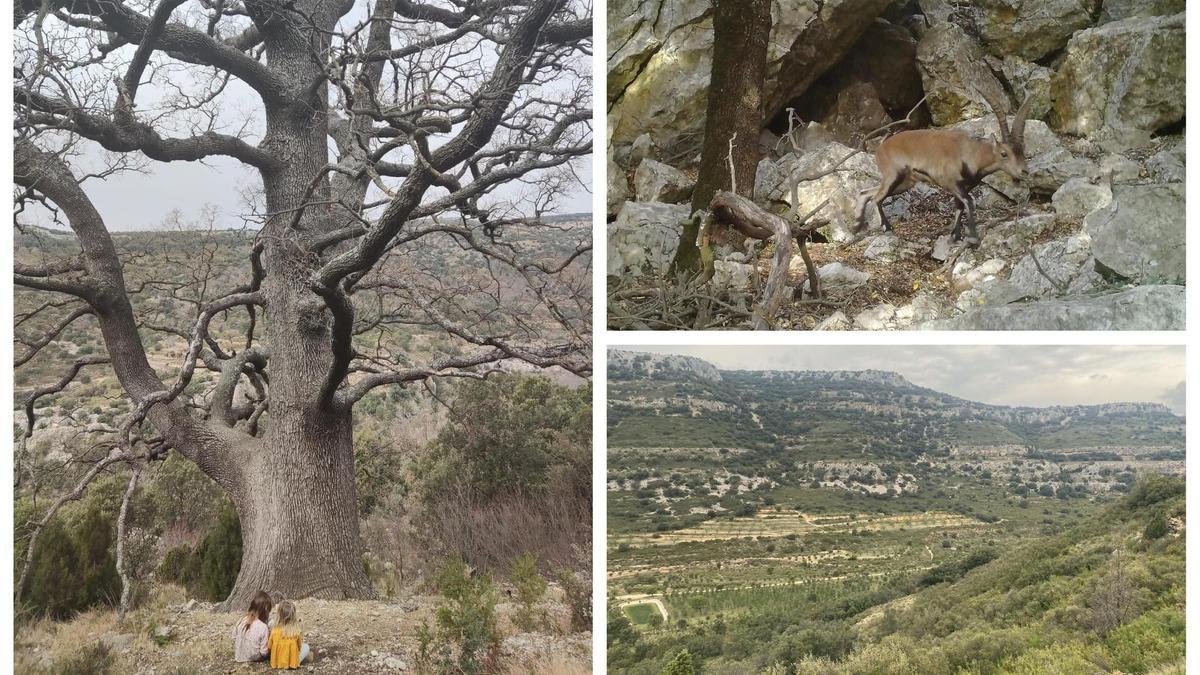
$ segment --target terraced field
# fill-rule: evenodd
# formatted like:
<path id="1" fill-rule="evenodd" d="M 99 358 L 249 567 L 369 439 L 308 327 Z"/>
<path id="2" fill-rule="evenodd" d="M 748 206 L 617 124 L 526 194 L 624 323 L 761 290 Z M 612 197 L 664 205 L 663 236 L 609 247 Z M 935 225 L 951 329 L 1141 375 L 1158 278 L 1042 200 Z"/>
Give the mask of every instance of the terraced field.
<path id="1" fill-rule="evenodd" d="M 792 511 L 773 510 L 761 511 L 752 517 L 707 520 L 697 526 L 670 532 L 643 534 L 614 535 L 609 542 L 616 544 L 664 546 L 685 542 L 697 542 L 730 539 L 799 536 L 817 534 L 877 532 L 913 530 L 976 528 L 984 524 L 978 520 L 951 513 L 928 513 L 901 515 L 845 514 L 816 516 Z"/>

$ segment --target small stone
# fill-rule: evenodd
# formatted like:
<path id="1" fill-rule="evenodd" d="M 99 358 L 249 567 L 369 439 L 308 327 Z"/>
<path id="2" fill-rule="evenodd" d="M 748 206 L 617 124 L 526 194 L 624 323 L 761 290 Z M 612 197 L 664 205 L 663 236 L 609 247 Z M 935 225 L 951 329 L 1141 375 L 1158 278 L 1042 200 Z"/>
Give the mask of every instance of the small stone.
<path id="1" fill-rule="evenodd" d="M 825 319 L 816 326 L 813 330 L 822 331 L 847 330 L 851 327 L 849 319 L 842 311 L 838 310 L 833 314 Z"/>
<path id="2" fill-rule="evenodd" d="M 896 307 L 890 303 L 886 303 L 863 311 L 854 317 L 854 325 L 859 328 L 865 330 L 885 330 L 889 328 L 889 323 L 894 319 L 896 312 Z"/>
<path id="3" fill-rule="evenodd" d="M 946 234 L 937 238 L 934 244 L 931 257 L 937 261 L 944 262 L 949 258 L 951 249 L 951 234 Z"/>
<path id="4" fill-rule="evenodd" d="M 404 661 L 394 656 L 393 657 L 389 657 L 384 660 L 384 664 L 388 669 L 404 671 L 407 667 Z"/>
<path id="5" fill-rule="evenodd" d="M 822 288 L 852 288 L 861 286 L 867 282 L 871 275 L 867 272 L 861 271 L 839 262 L 833 262 L 820 267 L 817 272 Z"/>

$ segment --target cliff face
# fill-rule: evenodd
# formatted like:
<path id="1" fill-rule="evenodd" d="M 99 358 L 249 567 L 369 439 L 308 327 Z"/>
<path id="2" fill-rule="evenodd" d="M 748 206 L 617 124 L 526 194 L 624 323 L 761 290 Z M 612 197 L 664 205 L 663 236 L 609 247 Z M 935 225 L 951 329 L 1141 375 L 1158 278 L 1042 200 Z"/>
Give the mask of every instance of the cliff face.
<path id="1" fill-rule="evenodd" d="M 622 377 L 637 378 L 676 377 L 692 377 L 711 382 L 720 382 L 722 378 L 719 370 L 711 364 L 699 358 L 674 355 L 608 350 L 608 368 L 610 375 L 617 374 Z"/>
<path id="2" fill-rule="evenodd" d="M 720 370 L 700 358 L 615 351 L 609 353 L 609 393 L 610 427 L 629 417 L 655 418 L 621 428 L 615 437 L 625 444 L 652 445 L 667 437 L 693 444 L 748 448 L 760 444 L 802 447 L 817 444 L 845 449 L 870 448 L 881 456 L 915 456 L 927 451 L 942 454 L 954 449 L 1010 446 L 1057 453 L 1108 448 L 1121 455 L 1169 452 L 1173 455 L 1183 452 L 1184 420 L 1159 402 L 1121 402 L 1096 405 L 1032 407 L 995 405 L 971 401 L 916 385 L 896 372 L 880 370 L 783 371 Z M 671 426 L 671 433 L 638 437 L 646 430 L 658 429 Z"/>

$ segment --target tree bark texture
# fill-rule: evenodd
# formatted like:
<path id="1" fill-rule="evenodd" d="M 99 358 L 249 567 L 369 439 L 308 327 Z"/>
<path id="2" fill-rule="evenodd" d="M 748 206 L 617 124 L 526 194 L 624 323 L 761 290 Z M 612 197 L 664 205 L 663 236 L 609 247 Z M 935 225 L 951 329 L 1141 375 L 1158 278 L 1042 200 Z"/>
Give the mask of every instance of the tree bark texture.
<path id="1" fill-rule="evenodd" d="M 692 212 L 706 209 L 716 191 L 733 188 L 729 169 L 730 141 L 733 140 L 732 161 L 737 194 L 752 195 L 757 164 L 760 158 L 759 137 L 763 120 L 763 94 L 768 42 L 772 25 L 770 0 L 716 0 L 714 19 L 714 54 L 706 117 L 704 142 L 698 179 L 692 198 Z M 700 251 L 696 244 L 699 224 L 698 220 L 685 225 L 673 264 L 674 269 L 698 271 L 701 265 Z"/>

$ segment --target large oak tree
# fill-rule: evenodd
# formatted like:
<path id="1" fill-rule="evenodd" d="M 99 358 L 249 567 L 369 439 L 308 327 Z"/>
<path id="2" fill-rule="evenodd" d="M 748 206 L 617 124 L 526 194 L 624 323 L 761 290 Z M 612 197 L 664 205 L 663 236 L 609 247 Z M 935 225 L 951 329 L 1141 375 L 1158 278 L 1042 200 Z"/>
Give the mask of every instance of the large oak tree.
<path id="1" fill-rule="evenodd" d="M 17 287 L 49 294 L 32 313 L 48 317 L 40 334 L 18 336 L 18 366 L 28 362 L 76 321 L 94 321 L 107 352 L 63 364 L 63 378 L 26 393 L 27 435 L 33 432 L 36 400 L 67 388 L 81 369 L 108 364 L 134 408 L 106 437 L 110 450 L 64 499 L 75 497 L 98 472 L 127 464 L 133 471 L 128 497 L 145 462 L 175 451 L 193 462 L 229 495 L 240 517 L 245 546 L 239 576 L 227 603 L 242 604 L 260 588 L 294 597 L 361 598 L 374 596 L 362 562 L 352 445 L 355 404 L 374 389 L 454 376 L 480 376 L 513 360 L 585 374 L 590 370 L 588 263 L 590 235 L 556 258 L 509 235 L 551 226 L 539 218 L 571 183 L 570 162 L 591 152 L 589 65 L 591 11 L 566 0 L 377 0 L 370 6 L 349 0 L 16 0 L 15 173 L 18 228 L 35 209 L 51 213 L 75 234 L 70 254 L 48 252 L 14 266 Z M 120 251 L 107 225 L 121 213 L 101 213 L 88 193 L 91 182 L 133 165 L 154 175 L 155 163 L 206 160 L 231 157 L 252 170 L 258 184 L 260 229 L 245 252 L 244 284 L 209 274 L 184 326 L 159 326 L 138 314 L 136 298 L 181 285 L 168 276 L 130 284 L 131 271 L 145 260 Z M 176 376 L 165 377 L 150 364 L 144 339 L 156 331 L 176 335 L 187 345 Z M 415 326 L 453 340 L 456 347 L 403 352 L 386 343 L 386 330 L 393 325 Z M 461 251 L 463 269 L 439 268 L 425 251 L 448 244 Z M 228 112 L 235 91 L 251 99 L 256 113 L 239 124 Z M 246 330 L 234 344 L 214 326 L 241 311 Z M 196 393 L 201 369 L 217 374 L 209 390 Z M 98 155 L 108 162 L 102 171 L 92 167 Z"/>

